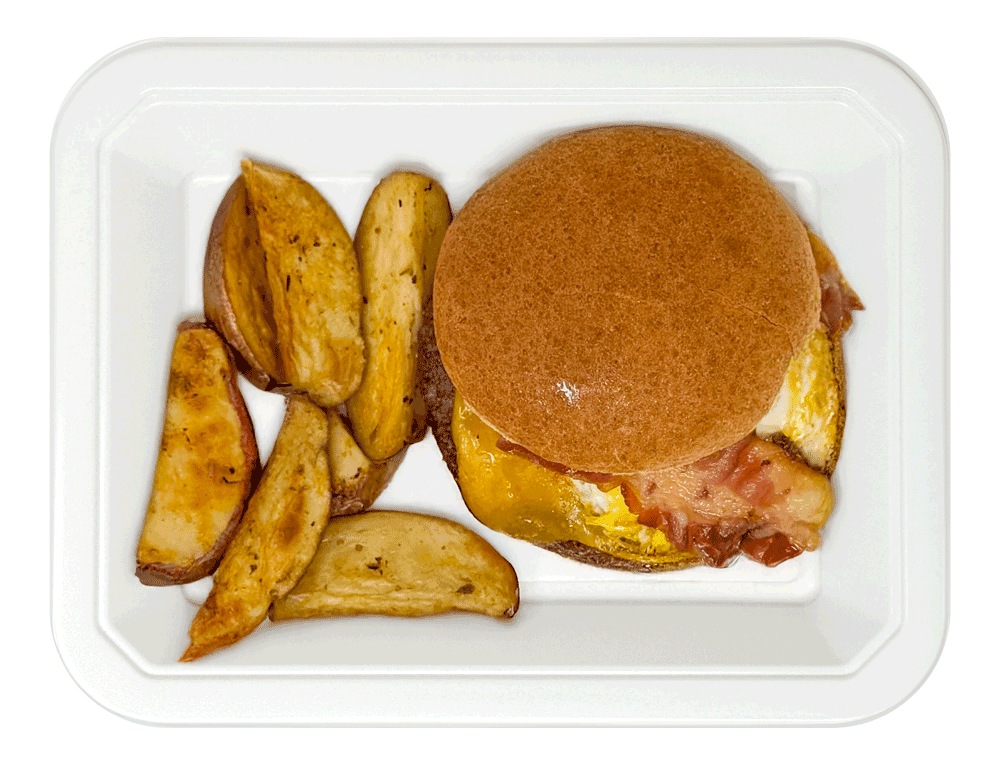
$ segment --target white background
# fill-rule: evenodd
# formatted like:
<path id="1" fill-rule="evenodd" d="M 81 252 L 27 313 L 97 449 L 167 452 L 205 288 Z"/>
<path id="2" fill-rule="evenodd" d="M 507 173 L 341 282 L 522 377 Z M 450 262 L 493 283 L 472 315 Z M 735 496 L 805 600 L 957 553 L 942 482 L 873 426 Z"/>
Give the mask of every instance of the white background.
<path id="1" fill-rule="evenodd" d="M 208 0 L 173 0 L 167 3 L 107 2 L 48 4 L 36 1 L 4 13 L 2 132 L 6 154 L 2 184 L 4 308 L 9 325 L 3 381 L 9 410 L 3 444 L 5 540 L 1 565 L 8 578 L 6 633 L 2 640 L 3 692 L 6 696 L 5 757 L 14 763 L 100 762 L 111 768 L 134 763 L 262 766 L 312 757 L 329 766 L 468 763 L 483 767 L 622 764 L 847 767 L 941 763 L 992 766 L 998 678 L 994 555 L 997 549 L 996 437 L 996 288 L 999 283 L 996 231 L 996 10 L 964 0 L 934 5 L 847 0 L 839 2 L 687 2 L 664 11 L 643 0 L 567 6 L 520 0 L 481 5 L 473 0 L 447 3 L 357 2 L 340 9 L 334 1 L 213 4 Z M 741 37 L 847 37 L 879 46 L 911 66 L 934 95 L 947 121 L 951 147 L 952 361 L 951 623 L 942 659 L 924 686 L 896 710 L 867 724 L 841 729 L 683 730 L 519 730 L 506 733 L 484 730 L 296 730 L 153 728 L 130 723 L 98 707 L 72 682 L 55 653 L 49 622 L 48 157 L 50 134 L 62 99 L 85 70 L 110 51 L 140 39 L 169 36 L 350 37 Z"/>

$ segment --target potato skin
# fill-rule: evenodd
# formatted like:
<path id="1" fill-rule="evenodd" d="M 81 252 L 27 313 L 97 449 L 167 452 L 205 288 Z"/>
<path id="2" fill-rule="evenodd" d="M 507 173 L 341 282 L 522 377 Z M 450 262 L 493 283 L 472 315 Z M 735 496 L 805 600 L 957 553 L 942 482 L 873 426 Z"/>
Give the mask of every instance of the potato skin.
<path id="1" fill-rule="evenodd" d="M 276 353 L 275 331 L 265 282 L 254 268 L 255 256 L 238 252 L 259 247 L 259 233 L 249 208 L 244 177 L 240 175 L 231 185 L 219 206 L 212 223 L 205 256 L 203 279 L 203 298 L 206 317 L 223 336 L 235 352 L 240 372 L 256 387 L 265 391 L 279 389 L 283 376 Z M 242 284 L 243 293 L 239 318 L 230 291 L 239 291 Z"/>
<path id="2" fill-rule="evenodd" d="M 254 428 L 237 383 L 236 365 L 231 352 L 216 332 L 204 322 L 187 320 L 179 324 L 172 358 L 165 419 L 153 490 L 137 552 L 136 575 L 143 584 L 153 586 L 178 585 L 195 581 L 213 573 L 237 529 L 252 490 L 260 474 L 260 464 Z M 207 411 L 222 406 L 211 399 L 215 378 L 220 378 L 230 420 L 211 423 L 205 422 Z M 198 532 L 198 541 L 203 543 L 205 531 L 214 540 L 197 558 L 177 561 L 180 551 L 191 551 L 192 521 Z M 240 471 L 216 477 L 216 464 L 234 450 L 233 463 L 242 457 Z M 217 446 L 213 437 L 231 427 L 234 418 L 237 426 L 238 438 L 235 446 Z M 231 507 L 221 529 L 210 505 L 222 496 L 230 501 Z M 188 456 L 192 435 L 195 443 L 211 455 L 192 465 Z M 177 474 L 197 472 L 201 477 L 193 481 Z M 218 372 L 205 370 L 220 363 Z M 186 437 L 180 449 L 177 442 L 181 435 Z M 174 559 L 163 560 L 171 552 Z"/>

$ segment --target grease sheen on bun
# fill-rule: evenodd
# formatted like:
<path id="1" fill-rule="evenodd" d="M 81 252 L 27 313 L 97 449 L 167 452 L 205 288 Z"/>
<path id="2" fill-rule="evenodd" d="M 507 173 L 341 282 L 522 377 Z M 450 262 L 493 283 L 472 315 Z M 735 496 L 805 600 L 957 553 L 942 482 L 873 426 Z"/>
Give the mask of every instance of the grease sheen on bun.
<path id="1" fill-rule="evenodd" d="M 790 359 L 819 321 L 820 287 L 806 229 L 784 198 L 759 170 L 717 140 L 680 130 L 648 126 L 616 126 L 573 132 L 548 141 L 509 166 L 477 191 L 455 218 L 442 245 L 434 286 L 436 339 L 446 371 L 473 411 L 511 441 L 546 460 L 579 470 L 620 473 L 677 465 L 697 460 L 746 436 L 767 412 L 780 387 Z"/>

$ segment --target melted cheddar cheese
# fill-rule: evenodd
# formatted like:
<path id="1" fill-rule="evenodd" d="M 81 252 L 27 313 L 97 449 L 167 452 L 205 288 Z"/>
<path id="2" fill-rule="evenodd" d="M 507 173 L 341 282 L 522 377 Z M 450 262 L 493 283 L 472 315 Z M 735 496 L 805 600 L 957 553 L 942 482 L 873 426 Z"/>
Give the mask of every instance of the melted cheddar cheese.
<path id="1" fill-rule="evenodd" d="M 618 487 L 605 492 L 596 485 L 569 477 L 497 448 L 498 433 L 485 423 L 456 394 L 452 430 L 458 453 L 459 484 L 470 511 L 484 524 L 494 530 L 539 544 L 570 540 L 590 546 L 616 557 L 664 567 L 698 563 L 698 556 L 673 548 L 663 531 L 638 524 L 637 516 L 629 510 Z"/>

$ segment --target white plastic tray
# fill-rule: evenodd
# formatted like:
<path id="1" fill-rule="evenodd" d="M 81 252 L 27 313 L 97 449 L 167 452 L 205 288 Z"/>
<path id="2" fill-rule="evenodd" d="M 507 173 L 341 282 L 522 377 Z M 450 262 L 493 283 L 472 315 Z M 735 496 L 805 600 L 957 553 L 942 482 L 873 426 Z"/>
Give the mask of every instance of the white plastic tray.
<path id="1" fill-rule="evenodd" d="M 835 41 L 378 43 L 163 41 L 136 45 L 100 61 L 70 93 L 54 130 L 52 178 L 53 372 L 53 465 L 52 621 L 56 644 L 71 675 L 94 700 L 131 720 L 178 724 L 807 724 L 856 722 L 881 714 L 905 700 L 928 675 L 943 645 L 947 614 L 946 412 L 947 144 L 943 123 L 930 95 L 903 65 L 869 46 Z M 767 171 L 837 254 L 843 271 L 868 306 L 846 338 L 850 417 L 836 482 L 838 502 L 822 548 L 770 571 L 747 561 L 723 571 L 702 568 L 666 575 L 629 575 L 588 568 L 486 530 L 467 513 L 431 439 L 413 448 L 379 506 L 438 513 L 462 522 L 486 536 L 516 566 L 522 585 L 522 608 L 511 623 L 460 615 L 421 619 L 359 618 L 267 624 L 242 643 L 192 664 L 179 664 L 198 588 L 149 588 L 134 578 L 134 550 L 147 503 L 161 422 L 170 347 L 178 319 L 201 310 L 201 264 L 211 216 L 245 153 L 293 168 L 318 186 L 352 231 L 373 184 L 396 165 L 423 167 L 442 181 L 456 209 L 494 172 L 548 135 L 582 126 L 614 122 L 651 122 L 684 126 L 724 137 Z M 243 387 L 265 457 L 281 420 L 281 398 Z"/>

